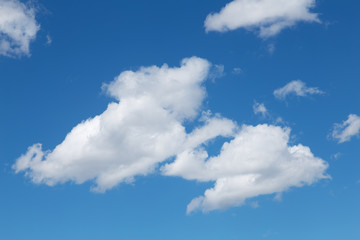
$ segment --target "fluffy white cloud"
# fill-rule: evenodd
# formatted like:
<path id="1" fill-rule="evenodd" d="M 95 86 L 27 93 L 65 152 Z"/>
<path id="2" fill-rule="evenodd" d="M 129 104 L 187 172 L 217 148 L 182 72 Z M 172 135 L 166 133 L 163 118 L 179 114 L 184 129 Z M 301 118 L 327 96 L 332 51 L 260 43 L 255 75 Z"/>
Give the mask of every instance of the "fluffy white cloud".
<path id="1" fill-rule="evenodd" d="M 171 68 L 166 65 L 159 67 L 144 67 L 135 72 L 130 71 L 123 72 L 112 82 L 103 88 L 118 101 L 109 104 L 107 109 L 102 114 L 82 122 L 72 129 L 63 142 L 51 151 L 43 151 L 40 144 L 36 144 L 30 147 L 27 153 L 21 156 L 12 167 L 18 172 L 23 171 L 36 183 L 44 183 L 50 185 L 72 181 L 79 184 L 89 180 L 94 180 L 96 184 L 93 190 L 101 192 L 111 188 L 122 182 L 132 181 L 134 176 L 150 174 L 157 165 L 187 148 L 192 149 L 215 137 L 232 135 L 235 125 L 232 121 L 217 116 L 213 117 L 205 117 L 203 126 L 196 129 L 191 133 L 186 133 L 183 121 L 193 118 L 199 113 L 199 108 L 205 96 L 205 91 L 202 84 L 209 74 L 210 63 L 203 59 L 194 57 L 183 60 L 179 68 Z"/>
<path id="2" fill-rule="evenodd" d="M 285 28 L 293 26 L 298 22 L 320 22 L 316 13 L 309 12 L 315 5 L 315 0 L 235 0 L 227 4 L 219 13 L 209 14 L 205 21 L 205 25 L 206 31 L 218 31 L 223 32 L 240 28 L 244 28 L 258 31 L 261 37 L 269 37 L 277 34 Z"/>
<path id="3" fill-rule="evenodd" d="M 298 187 L 311 184 L 319 180 L 327 177 L 324 173 L 328 166 L 326 162 L 312 154 L 309 148 L 302 145 L 289 146 L 289 139 L 290 129 L 268 125 L 248 126 L 244 125 L 231 142 L 225 142 L 218 156 L 210 157 L 204 149 L 188 150 L 178 155 L 175 161 L 165 165 L 162 169 L 164 175 L 173 176 L 180 176 L 188 180 L 209 181 L 215 181 L 215 186 L 207 190 L 204 195 L 194 199 L 190 202 L 187 208 L 187 213 L 199 210 L 205 212 L 217 209 L 222 209 L 243 204 L 246 199 L 265 194 L 280 193 L 287 190 L 291 187 Z"/>
<path id="4" fill-rule="evenodd" d="M 254 102 L 253 106 L 253 110 L 255 114 L 262 114 L 260 115 L 265 116 L 267 114 L 267 110 L 264 104 L 265 103 L 262 103 Z"/>
<path id="5" fill-rule="evenodd" d="M 10 56 L 15 57 L 13 56 L 29 55 L 30 51 L 29 46 L 31 41 L 35 39 L 37 33 L 40 28 L 39 24 L 35 21 L 35 8 L 29 7 L 17 0 L 0 0 L 0 55 Z"/>
<path id="6" fill-rule="evenodd" d="M 290 82 L 283 87 L 275 90 L 273 93 L 276 98 L 283 100 L 289 95 L 294 94 L 294 95 L 304 97 L 310 95 L 315 95 L 315 94 L 319 95 L 324 94 L 324 92 L 315 87 L 307 87 L 305 83 L 300 80 L 295 80 Z"/>
<path id="7" fill-rule="evenodd" d="M 266 125 L 238 127 L 235 122 L 217 115 L 212 115 L 209 111 L 202 114 L 201 118 L 195 119 L 199 114 L 206 93 L 202 83 L 211 76 L 209 71 L 211 64 L 204 59 L 193 57 L 182 61 L 180 67 L 157 66 L 143 67 L 136 71 L 125 71 L 109 84 L 104 85 L 104 90 L 118 101 L 110 103 L 103 113 L 80 123 L 69 132 L 64 141 L 52 150 L 43 150 L 41 144 L 32 145 L 25 154 L 18 158 L 13 166 L 16 172 L 24 172 L 33 182 L 53 185 L 69 181 L 80 184 L 86 181 L 94 181 L 93 191 L 103 192 L 123 182 L 132 182 L 136 176 L 150 174 L 160 165 L 162 174 L 170 176 L 180 176 L 186 179 L 202 181 L 216 181 L 215 187 L 206 191 L 204 196 L 194 199 L 188 206 L 188 213 L 197 210 L 207 211 L 240 205 L 248 198 L 260 195 L 282 192 L 293 186 L 299 187 L 305 184 L 310 184 L 324 177 L 327 164 L 322 160 L 313 156 L 309 148 L 301 145 L 289 146 L 289 129 Z M 220 136 L 232 140 L 223 144 L 221 152 L 218 156 L 209 157 L 206 149 L 209 141 Z M 190 132 L 185 131 L 185 123 L 191 120 L 198 126 Z M 163 163 L 168 160 L 168 164 Z"/>
<path id="8" fill-rule="evenodd" d="M 342 143 L 348 141 L 354 136 L 359 135 L 360 131 L 360 118 L 358 115 L 354 114 L 350 114 L 347 120 L 340 124 L 335 124 L 335 126 L 333 130 L 332 135 L 333 138 L 338 140 L 339 143 Z"/>

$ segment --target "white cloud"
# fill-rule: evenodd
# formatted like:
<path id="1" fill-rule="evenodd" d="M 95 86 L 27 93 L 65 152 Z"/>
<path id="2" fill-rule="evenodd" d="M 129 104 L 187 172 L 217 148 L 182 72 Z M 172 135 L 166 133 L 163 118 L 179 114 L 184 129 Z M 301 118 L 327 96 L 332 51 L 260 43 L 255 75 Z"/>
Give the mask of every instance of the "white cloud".
<path id="1" fill-rule="evenodd" d="M 307 87 L 305 83 L 300 80 L 295 80 L 290 82 L 283 87 L 275 90 L 273 93 L 276 98 L 283 100 L 289 95 L 293 94 L 297 96 L 305 97 L 309 95 L 315 95 L 315 94 L 319 95 L 324 94 L 324 92 L 315 87 Z"/>
<path id="2" fill-rule="evenodd" d="M 122 182 L 128 182 L 138 175 L 146 175 L 152 172 L 157 165 L 187 148 L 191 149 L 219 135 L 227 136 L 232 134 L 235 124 L 231 121 L 217 116 L 213 117 L 205 117 L 203 126 L 196 129 L 191 133 L 186 133 L 183 121 L 193 118 L 198 114 L 200 106 L 205 96 L 205 91 L 202 84 L 209 74 L 210 63 L 203 59 L 194 57 L 183 60 L 179 68 L 171 68 L 166 65 L 159 67 L 144 67 L 137 71 L 126 71 L 122 73 L 112 82 L 104 86 L 105 90 L 120 102 L 111 102 L 102 114 L 82 122 L 72 129 L 63 142 L 51 151 L 43 151 L 40 144 L 36 144 L 30 147 L 27 153 L 21 156 L 12 167 L 18 172 L 23 171 L 36 183 L 43 183 L 50 185 L 72 181 L 79 184 L 93 179 L 96 185 L 93 190 L 102 192 L 115 186 Z"/>
<path id="3" fill-rule="evenodd" d="M 223 32 L 243 28 L 258 31 L 261 37 L 269 37 L 277 34 L 285 28 L 293 26 L 299 22 L 320 22 L 316 13 L 309 12 L 315 5 L 315 0 L 235 0 L 227 4 L 219 13 L 209 14 L 205 21 L 205 25 L 206 31 L 218 31 Z"/>
<path id="4" fill-rule="evenodd" d="M 267 110 L 264 104 L 265 103 L 259 103 L 255 101 L 253 105 L 253 110 L 255 114 L 262 114 L 260 115 L 265 116 L 267 114 Z"/>
<path id="5" fill-rule="evenodd" d="M 360 131 L 360 117 L 355 114 L 350 114 L 347 120 L 340 124 L 335 124 L 335 126 L 333 130 L 332 135 L 333 138 L 338 140 L 339 143 L 350 141 L 350 139 L 354 136 L 355 136 L 359 135 Z"/>
<path id="6" fill-rule="evenodd" d="M 35 9 L 24 4 L 17 0 L 0 0 L 0 55 L 15 57 L 15 56 L 30 55 L 30 42 L 35 39 L 37 33 L 40 28 L 39 24 L 35 21 Z"/>
<path id="7" fill-rule="evenodd" d="M 24 172 L 33 182 L 53 185 L 70 181 L 79 184 L 89 180 L 94 182 L 93 190 L 103 192 L 120 184 L 134 181 L 134 177 L 153 173 L 159 165 L 163 175 L 179 176 L 190 180 L 207 181 L 216 181 L 214 188 L 207 190 L 204 195 L 193 200 L 188 206 L 188 213 L 197 210 L 208 211 L 241 205 L 246 199 L 264 194 L 280 193 L 294 186 L 298 187 L 312 183 L 324 177 L 327 164 L 322 160 L 313 156 L 309 148 L 301 145 L 288 146 L 290 129 L 270 125 L 246 126 L 239 128 L 235 122 L 217 115 L 213 115 L 208 111 L 196 120 L 201 109 L 201 105 L 206 95 L 203 83 L 209 76 L 211 64 L 204 59 L 194 57 L 182 60 L 180 67 L 157 66 L 143 67 L 136 71 L 123 71 L 112 83 L 104 85 L 104 90 L 118 101 L 110 103 L 104 112 L 75 126 L 62 142 L 52 150 L 43 150 L 41 144 L 32 145 L 25 154 L 18 158 L 13 166 L 16 172 Z M 224 142 L 221 152 L 218 156 L 208 156 L 206 149 L 209 141 L 221 135 Z M 190 132 L 185 131 L 185 123 L 191 120 L 198 126 Z M 233 139 L 228 142 L 224 139 Z"/>
<path id="8" fill-rule="evenodd" d="M 206 212 L 218 209 L 224 209 L 243 204 L 246 199 L 266 194 L 280 193 L 285 191 L 292 187 L 300 187 L 304 185 L 309 185 L 319 180 L 327 177 L 324 173 L 328 166 L 326 162 L 312 154 L 309 148 L 302 145 L 289 146 L 289 139 L 290 129 L 268 125 L 248 126 L 244 125 L 231 142 L 225 142 L 218 156 L 210 157 L 204 149 L 188 150 L 178 155 L 175 161 L 165 165 L 162 169 L 164 175 L 173 176 L 180 176 L 188 180 L 207 181 L 215 181 L 215 185 L 213 188 L 206 190 L 204 195 L 194 199 L 190 202 L 187 208 L 187 213 L 199 210 Z"/>

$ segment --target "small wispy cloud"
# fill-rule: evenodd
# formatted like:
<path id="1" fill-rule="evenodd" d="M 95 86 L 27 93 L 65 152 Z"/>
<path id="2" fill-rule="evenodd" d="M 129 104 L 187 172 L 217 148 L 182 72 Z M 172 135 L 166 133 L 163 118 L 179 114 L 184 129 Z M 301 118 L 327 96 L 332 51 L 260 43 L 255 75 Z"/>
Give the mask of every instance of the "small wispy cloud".
<path id="1" fill-rule="evenodd" d="M 215 82 L 215 80 L 224 76 L 225 76 L 224 67 L 224 65 L 219 64 L 215 64 L 213 65 L 212 65 L 210 69 L 209 76 L 208 78 L 213 82 Z"/>
<path id="2" fill-rule="evenodd" d="M 51 45 L 52 41 L 52 39 L 50 35 L 48 34 L 46 37 L 46 41 L 47 39 L 46 43 L 47 45 Z"/>
<path id="3" fill-rule="evenodd" d="M 267 49 L 270 54 L 273 54 L 275 51 L 275 44 L 268 44 Z"/>
<path id="4" fill-rule="evenodd" d="M 233 67 L 232 73 L 235 74 L 240 74 L 244 71 L 239 67 L 235 67 L 234 69 Z"/>
<path id="5" fill-rule="evenodd" d="M 289 95 L 294 95 L 302 97 L 305 97 L 311 95 L 320 95 L 324 94 L 324 92 L 316 87 L 307 87 L 305 83 L 303 81 L 299 80 L 295 80 L 290 82 L 283 87 L 275 90 L 273 93 L 275 97 L 281 100 L 283 100 Z"/>
<path id="6" fill-rule="evenodd" d="M 336 153 L 331 156 L 332 159 L 337 160 L 343 155 L 339 152 Z"/>
<path id="7" fill-rule="evenodd" d="M 347 120 L 342 123 L 338 123 L 334 125 L 334 128 L 332 132 L 332 137 L 337 140 L 338 140 L 339 143 L 343 143 L 351 140 L 351 138 L 360 134 L 360 118 L 358 115 L 354 114 L 350 114 Z"/>
<path id="8" fill-rule="evenodd" d="M 264 103 L 259 103 L 255 101 L 253 105 L 253 110 L 254 114 L 259 114 L 263 116 L 264 117 L 266 116 L 267 112 L 268 112 L 266 107 L 265 107 Z"/>

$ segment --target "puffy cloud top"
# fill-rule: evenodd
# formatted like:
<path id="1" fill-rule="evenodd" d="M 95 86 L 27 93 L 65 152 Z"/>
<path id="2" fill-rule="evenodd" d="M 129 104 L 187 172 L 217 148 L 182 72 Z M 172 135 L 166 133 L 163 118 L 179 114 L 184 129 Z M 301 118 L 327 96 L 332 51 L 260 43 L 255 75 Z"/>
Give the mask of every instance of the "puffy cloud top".
<path id="1" fill-rule="evenodd" d="M 104 86 L 109 94 L 120 101 L 127 99 L 141 98 L 145 97 L 150 98 L 158 105 L 165 109 L 179 119 L 187 118 L 196 116 L 199 108 L 205 96 L 205 90 L 201 84 L 208 77 L 209 69 L 211 64 L 207 61 L 199 58 L 192 58 L 190 59 L 184 59 L 181 63 L 181 68 L 169 68 L 166 64 L 161 67 L 154 66 L 150 67 L 142 67 L 138 72 L 126 71 L 122 73 L 111 83 Z"/>

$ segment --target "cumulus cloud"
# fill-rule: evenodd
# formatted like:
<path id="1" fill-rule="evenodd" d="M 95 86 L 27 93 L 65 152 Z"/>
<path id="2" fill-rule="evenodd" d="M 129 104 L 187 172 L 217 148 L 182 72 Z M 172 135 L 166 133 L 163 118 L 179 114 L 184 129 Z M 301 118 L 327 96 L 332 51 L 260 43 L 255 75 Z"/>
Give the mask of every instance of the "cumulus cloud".
<path id="1" fill-rule="evenodd" d="M 226 5 L 219 13 L 213 13 L 208 15 L 205 21 L 205 25 L 206 31 L 217 31 L 224 32 L 241 28 L 258 31 L 260 37 L 268 37 L 276 35 L 285 28 L 293 26 L 299 22 L 320 22 L 317 14 L 310 11 L 315 5 L 315 0 L 234 0 Z"/>
<path id="2" fill-rule="evenodd" d="M 312 154 L 309 148 L 300 144 L 292 146 L 289 145 L 289 141 L 290 129 L 276 126 L 266 125 L 250 126 L 244 125 L 230 142 L 225 142 L 218 156 L 209 157 L 207 153 L 204 149 L 200 148 L 193 150 L 188 150 L 178 155 L 174 162 L 166 164 L 162 169 L 164 175 L 173 176 L 180 176 L 189 180 L 206 181 L 215 181 L 215 186 L 205 191 L 204 195 L 196 198 L 191 201 L 187 207 L 187 213 L 200 210 L 206 212 L 218 209 L 222 209 L 243 204 L 246 199 L 266 194 L 280 193 L 287 190 L 292 187 L 300 187 L 304 185 L 309 185 L 317 181 L 328 177 L 324 173 L 328 166 L 326 162 Z"/>
<path id="3" fill-rule="evenodd" d="M 136 176 L 144 176 L 154 172 L 159 167 L 162 174 L 169 176 L 179 176 L 185 179 L 208 182 L 215 181 L 215 186 L 207 190 L 204 195 L 194 199 L 187 207 L 188 213 L 197 210 L 208 211 L 241 205 L 246 199 L 264 194 L 280 193 L 292 187 L 300 187 L 326 177 L 324 173 L 327 167 L 326 163 L 312 154 L 309 148 L 301 145 L 289 146 L 289 129 L 269 125 L 245 126 L 239 127 L 234 121 L 206 111 L 199 115 L 206 93 L 203 83 L 210 75 L 211 64 L 205 59 L 194 57 L 182 60 L 180 67 L 160 66 L 143 67 L 136 71 L 124 71 L 110 83 L 103 86 L 105 92 L 117 100 L 108 105 L 107 109 L 101 114 L 80 123 L 71 130 L 62 142 L 52 150 L 43 150 L 40 143 L 29 147 L 27 152 L 18 158 L 13 166 L 17 173 L 24 172 L 33 182 L 50 186 L 70 181 L 79 184 L 89 181 L 94 182 L 93 191 L 103 192 L 122 183 L 132 182 Z M 209 156 L 207 148 L 211 147 L 211 140 L 216 138 L 224 142 L 219 156 Z M 191 131 L 186 131 L 185 124 L 191 120 L 196 127 Z"/>
<path id="4" fill-rule="evenodd" d="M 17 0 L 0 0 L 0 55 L 15 57 L 15 56 L 30 55 L 30 42 L 35 39 L 37 33 L 40 28 L 39 24 L 35 21 L 35 9 L 24 4 Z"/>
<path id="5" fill-rule="evenodd" d="M 262 114 L 260 115 L 265 116 L 267 113 L 267 109 L 264 104 L 265 103 L 259 103 L 255 101 L 253 105 L 253 110 L 255 114 Z"/>
<path id="6" fill-rule="evenodd" d="M 182 122 L 196 117 L 206 92 L 202 84 L 209 74 L 210 63 L 203 59 L 194 57 L 183 60 L 180 67 L 171 68 L 166 65 L 159 67 L 155 66 L 142 68 L 135 72 L 131 71 L 122 72 L 112 83 L 103 86 L 108 94 L 118 100 L 109 104 L 106 110 L 101 114 L 82 122 L 72 129 L 63 142 L 51 151 L 42 149 L 41 144 L 36 144 L 30 147 L 27 152 L 19 158 L 13 166 L 17 173 L 23 171 L 36 183 L 43 183 L 50 185 L 72 181 L 79 184 L 92 179 L 95 183 L 93 190 L 102 192 L 115 186 L 122 182 L 131 182 L 136 175 L 146 175 L 152 172 L 157 165 L 187 148 L 192 149 L 219 135 L 226 136 L 231 135 L 235 126 L 234 122 L 218 116 L 204 118 L 202 126 L 190 133 L 186 132 Z"/>
<path id="7" fill-rule="evenodd" d="M 290 82 L 283 87 L 275 90 L 273 93 L 275 97 L 281 100 L 283 100 L 289 95 L 294 95 L 298 96 L 305 97 L 309 95 L 320 95 L 325 93 L 316 87 L 307 87 L 305 83 L 300 80 L 295 80 Z"/>
<path id="8" fill-rule="evenodd" d="M 333 138 L 338 140 L 339 143 L 343 143 L 351 140 L 352 137 L 359 135 L 360 131 L 360 118 L 358 115 L 354 114 L 350 114 L 347 120 L 342 123 L 338 124 L 335 124 L 335 126 L 333 130 L 332 135 Z"/>

